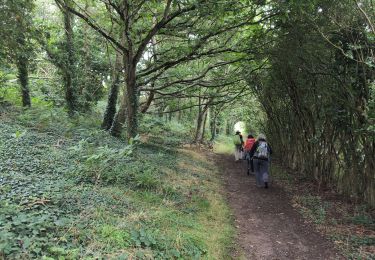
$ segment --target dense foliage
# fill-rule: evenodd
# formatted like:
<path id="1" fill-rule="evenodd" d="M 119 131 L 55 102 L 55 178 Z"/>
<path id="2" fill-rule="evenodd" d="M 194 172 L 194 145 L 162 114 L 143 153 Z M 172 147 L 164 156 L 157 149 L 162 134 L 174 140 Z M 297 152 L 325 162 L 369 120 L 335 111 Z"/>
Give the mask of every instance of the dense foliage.
<path id="1" fill-rule="evenodd" d="M 274 146 L 282 157 L 283 163 L 299 172 L 303 175 L 316 180 L 322 185 L 335 185 L 341 192 L 356 198 L 363 199 L 375 206 L 375 184 L 374 180 L 375 158 L 375 134 L 374 85 L 375 71 L 374 52 L 375 42 L 372 22 L 374 13 L 369 1 L 362 1 L 356 6 L 356 1 L 310 1 L 303 4 L 290 2 L 275 5 L 281 14 L 270 23 L 274 28 L 273 34 L 257 40 L 261 41 L 273 39 L 271 43 L 265 46 L 260 62 L 268 56 L 267 70 L 254 74 L 250 73 L 248 81 L 258 96 L 267 114 L 266 130 Z"/>

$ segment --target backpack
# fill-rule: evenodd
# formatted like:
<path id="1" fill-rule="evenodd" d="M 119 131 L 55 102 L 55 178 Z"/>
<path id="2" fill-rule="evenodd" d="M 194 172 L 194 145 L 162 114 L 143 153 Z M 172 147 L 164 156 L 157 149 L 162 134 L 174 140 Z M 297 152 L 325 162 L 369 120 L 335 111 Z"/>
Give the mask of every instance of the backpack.
<path id="1" fill-rule="evenodd" d="M 242 145 L 242 136 L 241 135 L 237 136 L 239 135 L 235 135 L 233 138 L 233 143 L 236 145 Z"/>
<path id="2" fill-rule="evenodd" d="M 254 156 L 260 159 L 268 159 L 269 155 L 269 151 L 267 142 L 263 141 L 260 141 L 256 150 Z"/>
<path id="3" fill-rule="evenodd" d="M 248 140 L 247 138 L 244 148 L 244 150 L 248 152 L 250 151 L 255 142 L 255 139 L 251 138 L 249 138 Z"/>

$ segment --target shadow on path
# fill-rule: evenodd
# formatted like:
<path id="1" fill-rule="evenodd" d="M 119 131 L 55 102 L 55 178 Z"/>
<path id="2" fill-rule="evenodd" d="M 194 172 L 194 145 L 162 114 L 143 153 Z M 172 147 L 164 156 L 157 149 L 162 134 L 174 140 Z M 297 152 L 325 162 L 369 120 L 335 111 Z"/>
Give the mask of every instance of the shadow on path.
<path id="1" fill-rule="evenodd" d="M 255 184 L 255 177 L 252 175 L 248 176 L 246 173 L 246 161 L 235 162 L 233 156 L 225 155 L 214 155 L 214 158 L 221 170 L 225 184 L 229 204 L 234 213 L 235 223 L 237 230 L 237 244 L 238 250 L 232 254 L 234 258 L 257 259 L 286 259 L 291 260 L 298 259 L 307 259 L 311 260 L 320 259 L 344 259 L 335 250 L 332 243 L 316 232 L 310 224 L 304 222 L 302 217 L 291 205 L 288 195 L 275 183 L 271 184 L 270 189 L 257 188 Z"/>

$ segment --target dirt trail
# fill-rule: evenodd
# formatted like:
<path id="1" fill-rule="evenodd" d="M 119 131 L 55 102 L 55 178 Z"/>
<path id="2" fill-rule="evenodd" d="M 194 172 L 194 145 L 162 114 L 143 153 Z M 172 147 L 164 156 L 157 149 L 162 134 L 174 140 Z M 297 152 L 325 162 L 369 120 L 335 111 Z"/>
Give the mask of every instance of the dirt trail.
<path id="1" fill-rule="evenodd" d="M 235 223 L 237 230 L 237 242 L 239 250 L 233 253 L 233 258 L 258 259 L 265 259 L 269 260 L 278 259 L 298 260 L 303 259 L 315 260 L 316 259 L 344 259 L 333 248 L 332 242 L 329 241 L 316 232 L 310 224 L 305 223 L 300 214 L 294 210 L 290 203 L 288 195 L 274 182 L 269 189 L 256 188 L 254 175 L 247 176 L 246 172 L 246 165 L 245 161 L 235 162 L 233 156 L 223 155 L 215 155 L 215 159 L 222 170 L 223 178 L 225 182 L 229 204 L 234 211 Z"/>

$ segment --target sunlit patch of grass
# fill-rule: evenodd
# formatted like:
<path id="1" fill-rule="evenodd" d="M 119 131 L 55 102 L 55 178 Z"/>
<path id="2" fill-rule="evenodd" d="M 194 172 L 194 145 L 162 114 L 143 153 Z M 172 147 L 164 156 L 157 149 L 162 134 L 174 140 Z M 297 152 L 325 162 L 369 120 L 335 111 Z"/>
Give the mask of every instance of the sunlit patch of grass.
<path id="1" fill-rule="evenodd" d="M 215 153 L 222 154 L 233 154 L 234 152 L 234 145 L 231 137 L 225 136 L 219 136 L 215 142 L 214 145 L 213 149 Z"/>
<path id="2" fill-rule="evenodd" d="M 232 226 L 228 224 L 230 212 L 226 205 L 225 201 L 221 198 L 212 193 L 208 196 L 207 200 L 209 203 L 209 209 L 202 214 L 199 218 L 201 223 L 202 230 L 199 230 L 199 232 L 203 237 L 207 244 L 209 249 L 208 258 L 211 259 L 229 259 L 229 254 L 230 248 L 232 245 L 232 241 L 234 232 L 235 232 Z M 208 229 L 211 232 L 207 232 Z"/>
<path id="3" fill-rule="evenodd" d="M 154 209 L 151 218 L 158 227 L 170 237 L 176 237 L 176 244 L 178 244 L 179 236 L 182 232 L 185 236 L 189 236 L 204 242 L 208 259 L 224 259 L 228 257 L 234 233 L 231 223 L 229 210 L 224 199 L 218 192 L 221 188 L 221 184 L 215 176 L 217 172 L 216 167 L 200 154 L 193 151 L 188 151 L 189 157 L 185 157 L 187 153 L 181 154 L 186 158 L 179 160 L 177 170 L 180 174 L 167 174 L 167 179 L 171 186 L 176 185 L 180 188 L 178 189 L 186 196 L 182 204 L 175 204 L 176 209 L 171 209 L 168 204 Z M 202 160 L 196 161 L 197 156 Z"/>
<path id="4" fill-rule="evenodd" d="M 196 162 L 202 163 L 206 163 L 207 161 L 207 157 L 203 156 L 202 157 L 202 153 L 199 153 L 193 150 L 183 149 L 178 149 L 180 150 L 176 150 L 180 153 L 180 157 L 184 157 L 185 156 L 191 160 L 192 160 Z M 192 166 L 191 164 L 190 166 Z"/>
<path id="5" fill-rule="evenodd" d="M 112 248 L 112 255 L 121 255 L 119 249 L 123 250 L 127 247 L 123 254 L 129 257 L 137 255 L 143 259 L 152 259 L 153 251 L 144 251 L 140 248 L 134 248 L 135 239 L 127 236 L 132 233 L 131 228 L 147 227 L 151 230 L 157 230 L 158 236 L 169 238 L 167 244 L 163 244 L 162 247 L 173 248 L 168 254 L 179 254 L 188 250 L 197 250 L 196 246 L 205 252 L 204 259 L 224 259 L 229 257 L 229 253 L 234 233 L 230 218 L 230 213 L 223 196 L 217 191 L 221 189 L 221 184 L 218 179 L 214 178 L 217 170 L 213 164 L 204 159 L 194 164 L 196 156 L 200 156 L 189 150 L 190 157 L 184 154 L 179 157 L 177 167 L 166 171 L 162 181 L 169 184 L 156 190 L 128 190 L 123 194 L 132 204 L 137 206 L 121 218 L 112 216 L 104 211 L 97 211 L 95 217 L 101 224 L 95 224 L 100 228 L 96 231 L 92 231 L 96 236 L 91 247 L 107 252 Z M 115 191 L 114 196 L 118 197 L 119 191 Z M 191 242 L 195 246 L 190 249 Z M 157 244 L 162 242 L 156 240 Z"/>
<path id="6" fill-rule="evenodd" d="M 233 227 L 230 223 L 230 211 L 223 197 L 217 192 L 221 190 L 221 184 L 218 178 L 213 178 L 218 171 L 212 163 L 209 167 L 203 167 L 198 171 L 206 178 L 200 179 L 200 186 L 204 188 L 203 198 L 199 194 L 191 196 L 192 203 L 199 209 L 197 215 L 200 225 L 192 231 L 196 236 L 206 241 L 208 259 L 224 259 L 229 258 L 229 249 L 230 249 L 234 233 Z M 196 170 L 197 165 L 191 165 L 192 171 Z M 207 158 L 201 162 L 207 163 Z M 192 183 L 194 188 L 196 183 Z"/>

